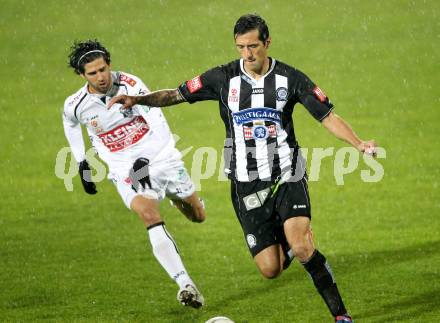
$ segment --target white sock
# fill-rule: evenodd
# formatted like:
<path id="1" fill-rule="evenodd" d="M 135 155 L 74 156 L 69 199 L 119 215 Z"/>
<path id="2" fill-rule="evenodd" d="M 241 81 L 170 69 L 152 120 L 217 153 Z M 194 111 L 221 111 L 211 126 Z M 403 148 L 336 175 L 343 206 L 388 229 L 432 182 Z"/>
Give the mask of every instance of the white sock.
<path id="1" fill-rule="evenodd" d="M 175 243 L 171 236 L 165 228 L 164 224 L 162 223 L 148 229 L 148 233 L 154 255 L 160 264 L 174 281 L 182 288 L 189 284 L 195 285 L 187 273 L 179 254 Z"/>

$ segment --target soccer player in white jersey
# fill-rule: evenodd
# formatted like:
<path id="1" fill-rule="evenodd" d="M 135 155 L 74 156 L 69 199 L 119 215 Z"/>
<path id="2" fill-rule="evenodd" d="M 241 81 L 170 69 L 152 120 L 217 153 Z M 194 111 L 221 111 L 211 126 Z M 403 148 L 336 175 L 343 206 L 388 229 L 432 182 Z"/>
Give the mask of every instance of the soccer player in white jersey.
<path id="1" fill-rule="evenodd" d="M 66 99 L 64 106 L 63 123 L 65 133 L 75 158 L 79 165 L 79 170 L 83 187 L 88 194 L 97 194 L 96 186 L 91 179 L 91 172 L 85 156 L 85 148 L 82 135 L 81 125 L 86 128 L 92 144 L 100 158 L 109 166 L 109 177 L 115 185 L 119 194 L 127 207 L 137 213 L 146 226 L 154 256 L 173 280 L 179 285 L 178 300 L 184 305 L 198 308 L 203 305 L 204 299 L 184 267 L 176 245 L 159 214 L 159 202 L 166 196 L 171 199 L 174 205 L 189 219 L 194 222 L 203 222 L 205 218 L 204 206 L 197 195 L 181 159 L 181 154 L 175 147 L 175 143 L 166 120 L 160 109 L 139 105 L 127 110 L 116 107 L 107 110 L 107 102 L 117 94 L 138 95 L 147 94 L 149 90 L 140 79 L 127 73 L 111 71 L 110 54 L 96 39 L 82 42 L 74 42 L 69 57 L 69 64 L 75 72 L 87 81 L 77 92 Z"/>

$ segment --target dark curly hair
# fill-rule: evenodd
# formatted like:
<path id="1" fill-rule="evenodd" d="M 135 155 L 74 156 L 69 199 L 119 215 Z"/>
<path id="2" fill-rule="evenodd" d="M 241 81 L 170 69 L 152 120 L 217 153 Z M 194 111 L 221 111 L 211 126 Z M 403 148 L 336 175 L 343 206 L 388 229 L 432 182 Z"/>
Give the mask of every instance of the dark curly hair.
<path id="1" fill-rule="evenodd" d="M 260 16 L 256 14 L 247 14 L 240 17 L 235 24 L 233 33 L 235 38 L 239 35 L 241 35 L 253 30 L 258 29 L 259 33 L 259 39 L 264 43 L 269 37 L 269 30 L 267 25 L 264 19 Z"/>
<path id="2" fill-rule="evenodd" d="M 102 56 L 108 65 L 111 61 L 109 52 L 96 38 L 95 40 L 75 41 L 70 49 L 71 51 L 68 57 L 69 59 L 68 66 L 74 69 L 76 74 L 83 74 L 85 69 L 84 70 L 84 65 Z"/>

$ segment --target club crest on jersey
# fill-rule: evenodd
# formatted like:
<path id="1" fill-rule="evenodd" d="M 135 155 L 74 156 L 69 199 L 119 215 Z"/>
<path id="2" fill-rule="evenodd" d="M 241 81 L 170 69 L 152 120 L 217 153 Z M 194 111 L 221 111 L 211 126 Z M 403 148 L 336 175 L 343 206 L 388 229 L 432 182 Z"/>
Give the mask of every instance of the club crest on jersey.
<path id="1" fill-rule="evenodd" d="M 283 87 L 278 87 L 276 91 L 276 97 L 277 101 L 286 101 L 288 96 L 288 92 L 287 88 Z"/>
<path id="2" fill-rule="evenodd" d="M 119 108 L 119 112 L 126 118 L 131 118 L 133 116 L 133 112 L 131 108 L 127 109 L 122 106 Z"/>
<path id="3" fill-rule="evenodd" d="M 186 85 L 190 93 L 192 93 L 196 92 L 202 88 L 203 87 L 200 76 L 198 76 L 186 82 Z"/>
<path id="4" fill-rule="evenodd" d="M 236 112 L 232 113 L 233 118 L 236 125 L 242 125 L 250 122 L 257 121 L 271 121 L 277 124 L 281 124 L 281 112 L 271 108 L 261 107 L 263 108 L 250 108 Z"/>

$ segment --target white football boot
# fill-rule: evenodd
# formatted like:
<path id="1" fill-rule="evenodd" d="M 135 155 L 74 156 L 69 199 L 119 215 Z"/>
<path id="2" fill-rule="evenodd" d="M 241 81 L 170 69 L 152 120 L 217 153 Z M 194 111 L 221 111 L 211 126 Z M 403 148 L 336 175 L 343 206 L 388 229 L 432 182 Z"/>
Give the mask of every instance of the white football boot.
<path id="1" fill-rule="evenodd" d="M 190 284 L 188 284 L 183 288 L 178 291 L 177 295 L 177 299 L 182 305 L 186 306 L 190 306 L 194 308 L 199 308 L 203 306 L 204 304 L 204 298 L 200 292 L 198 291 L 196 287 Z"/>

